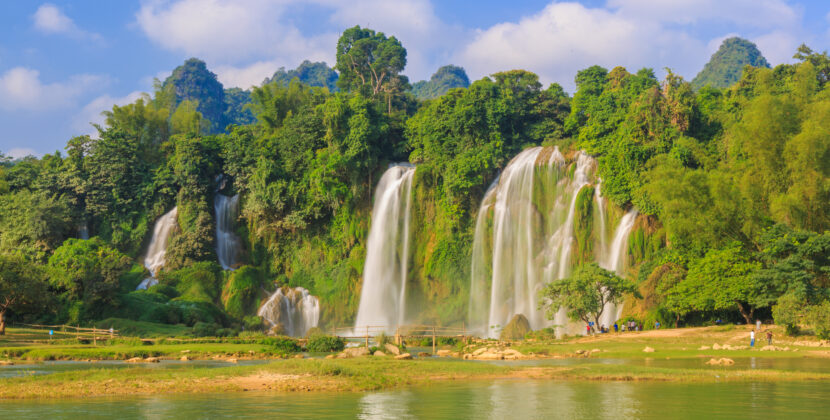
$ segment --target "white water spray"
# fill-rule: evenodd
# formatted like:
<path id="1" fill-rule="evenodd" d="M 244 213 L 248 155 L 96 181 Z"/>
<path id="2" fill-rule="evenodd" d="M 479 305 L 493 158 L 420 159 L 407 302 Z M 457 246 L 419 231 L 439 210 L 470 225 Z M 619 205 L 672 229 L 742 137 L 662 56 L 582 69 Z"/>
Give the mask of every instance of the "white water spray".
<path id="1" fill-rule="evenodd" d="M 158 283 L 156 276 L 158 270 L 164 266 L 167 241 L 172 231 L 177 225 L 177 206 L 157 220 L 154 226 L 153 234 L 144 261 L 145 267 L 150 271 L 151 277 L 144 279 L 136 289 L 146 289 Z"/>
<path id="2" fill-rule="evenodd" d="M 238 255 L 241 244 L 239 237 L 234 233 L 233 228 L 238 212 L 238 208 L 239 198 L 238 194 L 231 197 L 221 194 L 217 192 L 214 199 L 214 206 L 216 221 L 216 248 L 218 260 L 223 269 L 228 270 L 233 270 L 238 262 Z"/>
<path id="3" fill-rule="evenodd" d="M 270 327 L 281 325 L 288 336 L 304 336 L 309 329 L 318 326 L 320 311 L 318 298 L 310 294 L 308 290 L 301 287 L 291 288 L 285 287 L 277 290 L 260 308 L 257 313 Z"/>

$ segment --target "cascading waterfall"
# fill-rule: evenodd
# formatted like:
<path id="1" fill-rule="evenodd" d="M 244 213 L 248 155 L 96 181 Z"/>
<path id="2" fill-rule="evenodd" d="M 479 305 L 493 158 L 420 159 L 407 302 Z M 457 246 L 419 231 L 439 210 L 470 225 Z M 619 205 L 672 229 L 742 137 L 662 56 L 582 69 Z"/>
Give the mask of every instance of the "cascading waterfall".
<path id="1" fill-rule="evenodd" d="M 285 334 L 292 336 L 304 336 L 309 329 L 318 325 L 320 313 L 320 307 L 318 298 L 310 294 L 308 290 L 301 287 L 291 288 L 285 287 L 277 289 L 260 308 L 257 314 L 271 327 L 281 325 Z"/>
<path id="2" fill-rule="evenodd" d="M 220 265 L 226 270 L 232 270 L 238 262 L 237 257 L 240 247 L 240 240 L 233 230 L 234 223 L 238 213 L 238 208 L 239 198 L 238 194 L 231 197 L 221 194 L 217 192 L 214 199 L 214 206 L 216 221 L 216 239 L 217 255 Z"/>
<path id="3" fill-rule="evenodd" d="M 157 220 L 154 226 L 153 234 L 144 261 L 144 265 L 151 272 L 151 277 L 145 279 L 138 285 L 137 290 L 142 289 L 146 289 L 158 283 L 156 276 L 158 270 L 164 266 L 167 241 L 172 231 L 177 224 L 177 207 L 175 207 Z"/>
<path id="4" fill-rule="evenodd" d="M 481 335 L 495 337 L 498 333 L 498 327 L 506 325 L 514 315 L 521 314 L 527 317 L 532 328 L 537 329 L 552 325 L 566 326 L 570 324 L 563 309 L 552 321 L 545 319 L 543 312 L 538 309 L 539 291 L 546 283 L 567 277 L 576 261 L 594 258 L 602 267 L 612 263 L 615 270 L 623 271 L 627 240 L 636 214 L 633 210 L 625 215 L 615 231 L 612 242 L 608 244 L 607 219 L 605 203 L 598 180 L 593 179 L 597 161 L 583 152 L 578 152 L 569 162 L 557 148 L 535 147 L 523 151 L 513 158 L 484 196 L 477 215 L 472 255 L 469 318 L 471 329 Z M 584 243 L 577 254 L 577 233 L 575 227 L 578 214 L 587 214 L 584 205 L 591 206 L 595 211 L 593 230 L 590 234 L 592 245 Z M 593 195 L 587 197 L 588 203 L 578 204 L 579 192 L 596 181 Z M 615 307 L 607 312 L 610 320 L 618 314 Z"/>
<path id="5" fill-rule="evenodd" d="M 611 246 L 607 253 L 604 254 L 599 263 L 601 267 L 609 271 L 613 271 L 618 275 L 623 276 L 627 268 L 627 253 L 628 238 L 634 225 L 638 212 L 632 208 L 621 218 L 620 222 L 615 231 Z M 614 323 L 620 317 L 622 308 L 612 304 L 607 304 L 603 311 L 603 314 L 600 322 L 607 327 Z"/>
<path id="6" fill-rule="evenodd" d="M 385 326 L 391 333 L 395 326 L 403 324 L 405 319 L 406 286 L 409 252 L 409 223 L 411 203 L 411 188 L 415 170 L 414 166 L 407 164 L 393 164 L 382 176 L 376 188 L 364 268 L 361 295 L 355 326 Z"/>

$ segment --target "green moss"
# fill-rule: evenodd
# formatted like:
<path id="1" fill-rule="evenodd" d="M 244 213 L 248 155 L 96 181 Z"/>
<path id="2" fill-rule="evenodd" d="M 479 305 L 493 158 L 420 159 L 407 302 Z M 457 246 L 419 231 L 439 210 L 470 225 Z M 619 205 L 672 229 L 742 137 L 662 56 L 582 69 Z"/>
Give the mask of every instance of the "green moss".
<path id="1" fill-rule="evenodd" d="M 258 304 L 262 297 L 263 293 L 264 281 L 263 276 L 260 270 L 254 267 L 248 266 L 244 266 L 230 273 L 222 291 L 222 301 L 226 312 L 232 316 L 240 319 L 256 312 Z"/>
<path id="2" fill-rule="evenodd" d="M 593 233 L 593 200 L 595 189 L 591 186 L 586 186 L 581 189 L 577 196 L 575 206 L 574 231 L 577 245 L 575 259 L 577 264 L 587 263 L 593 260 L 593 248 L 594 244 Z"/>

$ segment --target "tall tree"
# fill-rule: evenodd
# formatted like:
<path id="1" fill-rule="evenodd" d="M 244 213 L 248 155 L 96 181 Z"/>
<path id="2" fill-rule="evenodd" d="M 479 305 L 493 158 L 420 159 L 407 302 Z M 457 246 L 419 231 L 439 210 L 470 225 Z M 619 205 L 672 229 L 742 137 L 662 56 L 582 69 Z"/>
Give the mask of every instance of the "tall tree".
<path id="1" fill-rule="evenodd" d="M 6 325 L 6 315 L 8 311 L 20 311 L 28 309 L 36 309 L 38 305 L 43 305 L 46 301 L 46 289 L 42 274 L 37 265 L 20 257 L 4 255 L 0 255 L 0 335 L 5 335 Z"/>
<path id="2" fill-rule="evenodd" d="M 340 75 L 336 85 L 346 91 L 357 91 L 367 96 L 376 97 L 383 93 L 390 95 L 408 87 L 408 81 L 405 76 L 400 75 L 406 64 L 406 50 L 398 39 L 393 36 L 389 37 L 380 32 L 376 32 L 371 29 L 356 26 L 345 31 L 338 40 L 336 57 L 337 61 L 335 68 L 339 71 Z"/>

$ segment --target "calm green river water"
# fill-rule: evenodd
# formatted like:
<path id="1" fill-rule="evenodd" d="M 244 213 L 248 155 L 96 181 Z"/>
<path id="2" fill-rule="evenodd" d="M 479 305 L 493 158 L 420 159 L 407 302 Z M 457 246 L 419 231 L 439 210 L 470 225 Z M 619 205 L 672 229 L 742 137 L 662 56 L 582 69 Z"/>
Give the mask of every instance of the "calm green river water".
<path id="1" fill-rule="evenodd" d="M 302 394 L 240 393 L 220 395 L 186 395 L 122 398 L 99 398 L 43 401 L 0 401 L 0 419 L 53 419 L 58 418 L 111 419 L 292 418 L 325 419 L 547 419 L 556 418 L 579 419 L 632 418 L 655 419 L 715 419 L 720 418 L 801 419 L 828 418 L 830 414 L 830 384 L 821 382 L 771 383 L 676 384 L 623 382 L 569 382 L 526 380 L 502 380 L 486 383 L 454 383 L 385 392 L 361 393 L 312 393 Z"/>

